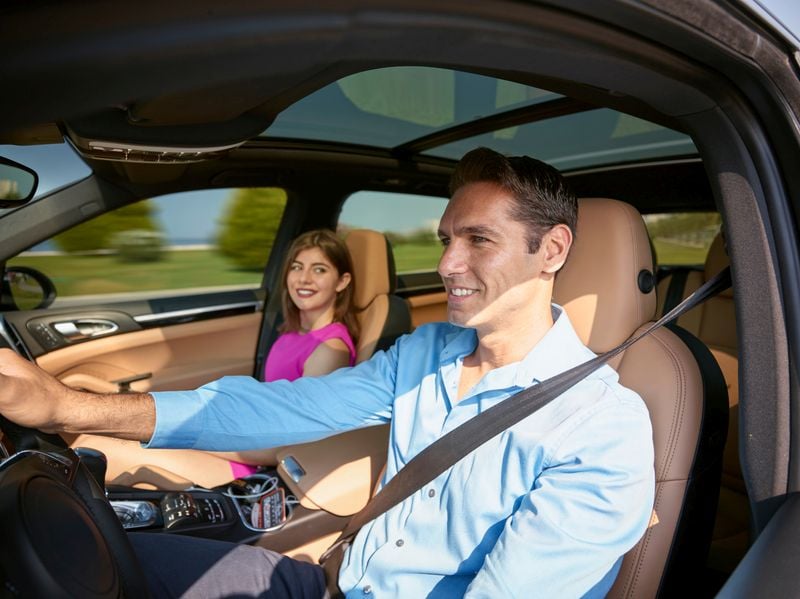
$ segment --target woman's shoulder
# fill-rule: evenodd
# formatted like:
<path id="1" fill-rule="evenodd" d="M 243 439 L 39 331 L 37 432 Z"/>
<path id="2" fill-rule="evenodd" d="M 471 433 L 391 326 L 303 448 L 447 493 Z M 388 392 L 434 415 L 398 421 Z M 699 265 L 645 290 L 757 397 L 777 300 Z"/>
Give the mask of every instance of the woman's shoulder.
<path id="1" fill-rule="evenodd" d="M 323 341 L 333 338 L 338 338 L 347 339 L 352 341 L 351 336 L 346 326 L 340 322 L 334 322 L 310 332 L 314 337 L 322 341 Z"/>
<path id="2" fill-rule="evenodd" d="M 310 332 L 319 344 L 337 339 L 341 340 L 345 345 L 354 359 L 356 353 L 355 344 L 346 326 L 340 322 L 334 322 L 321 328 Z"/>

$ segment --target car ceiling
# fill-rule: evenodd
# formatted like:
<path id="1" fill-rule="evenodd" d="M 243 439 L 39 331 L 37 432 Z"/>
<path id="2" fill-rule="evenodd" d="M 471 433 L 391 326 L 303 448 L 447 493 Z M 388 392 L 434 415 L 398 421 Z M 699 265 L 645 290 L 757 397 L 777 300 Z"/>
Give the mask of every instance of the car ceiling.
<path id="1" fill-rule="evenodd" d="M 610 30 L 570 12 L 512 2 L 465 6 L 459 2 L 373 2 L 365 9 L 352 2 L 328 2 L 311 11 L 312 2 L 288 9 L 279 2 L 267 2 L 254 9 L 251 3 L 173 2 L 152 11 L 119 11 L 114 3 L 98 1 L 83 4 L 4 5 L 0 16 L 5 24 L 0 44 L 4 57 L 0 75 L 10 89 L 25 90 L 25 103 L 13 94 L 0 96 L 0 142 L 29 143 L 68 134 L 77 144 L 91 138 L 152 147 L 222 147 L 239 145 L 260 135 L 284 109 L 307 95 L 353 73 L 393 65 L 423 65 L 453 68 L 510 80 L 563 94 L 559 99 L 471 121 L 393 147 L 379 148 L 279 140 L 272 144 L 259 140 L 199 163 L 169 166 L 87 160 L 96 173 L 137 193 L 222 184 L 301 184 L 313 173 L 339 180 L 341 187 L 364 188 L 364 169 L 369 168 L 372 187 L 441 194 L 453 162 L 420 155 L 431 147 L 487 131 L 605 106 L 681 131 L 686 129 L 681 116 L 712 109 L 716 82 L 689 60 L 619 31 Z M 579 194 L 607 195 L 630 201 L 642 211 L 713 208 L 712 196 L 699 160 L 572 173 Z M 648 59 L 634 58 L 631 49 L 644 52 Z"/>

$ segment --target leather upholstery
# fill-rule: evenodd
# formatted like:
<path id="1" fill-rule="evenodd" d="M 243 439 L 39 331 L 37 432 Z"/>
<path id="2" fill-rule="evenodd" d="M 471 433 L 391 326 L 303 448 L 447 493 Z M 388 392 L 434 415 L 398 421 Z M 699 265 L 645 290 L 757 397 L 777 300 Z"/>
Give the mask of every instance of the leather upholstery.
<path id="1" fill-rule="evenodd" d="M 590 198 L 580 200 L 576 239 L 565 266 L 557 275 L 554 291 L 554 300 L 566 309 L 572 323 L 583 342 L 598 353 L 612 349 L 628 338 L 643 323 L 653 319 L 656 303 L 655 292 L 642 293 L 638 286 L 639 273 L 644 270 L 653 272 L 652 257 L 647 233 L 640 214 L 630 205 L 614 200 Z"/>
<path id="2" fill-rule="evenodd" d="M 356 361 L 360 362 L 369 358 L 376 350 L 388 347 L 398 336 L 411 330 L 411 320 L 409 308 L 405 301 L 393 295 L 396 284 L 396 278 L 393 254 L 387 239 L 382 233 L 365 229 L 356 229 L 349 232 L 345 240 L 353 260 L 355 287 L 355 305 L 359 309 L 358 318 L 361 329 L 357 347 Z"/>
<path id="3" fill-rule="evenodd" d="M 744 554 L 749 544 L 749 503 L 739 461 L 738 408 L 738 346 L 733 289 L 728 289 L 680 318 L 677 324 L 693 333 L 707 345 L 721 368 L 728 389 L 729 411 L 729 427 L 723 460 L 722 483 L 718 510 L 709 558 L 709 567 L 724 572 L 731 572 Z M 703 283 L 729 265 L 722 235 L 718 234 L 710 246 L 703 271 L 687 278 L 682 297 L 687 297 Z M 671 280 L 668 276 L 659 285 L 659 289 L 668 285 Z"/>
<path id="4" fill-rule="evenodd" d="M 713 360 L 701 367 L 693 351 L 708 353 L 702 346 L 691 349 L 676 333 L 663 328 L 634 345 L 612 362 L 623 384 L 639 393 L 650 411 L 654 438 L 656 486 L 655 504 L 650 526 L 638 544 L 627 553 L 610 597 L 654 597 L 668 588 L 675 589 L 674 580 L 687 578 L 687 572 L 696 566 L 694 556 L 704 553 L 710 538 L 710 525 L 689 519 L 698 514 L 706 515 L 716 502 L 716 497 L 698 497 L 690 491 L 709 476 L 711 493 L 717 488 L 722 446 L 706 442 L 711 419 L 706 417 L 706 367 L 714 370 Z M 611 349 L 653 320 L 656 305 L 655 289 L 641 290 L 639 281 L 648 279 L 641 271 L 653 272 L 652 255 L 643 219 L 634 208 L 614 199 L 580 199 L 576 240 L 567 263 L 556 279 L 553 299 L 565 308 L 579 335 L 593 351 L 600 353 Z M 707 466 L 702 477 L 698 473 L 699 462 Z M 709 381 L 718 372 L 708 374 Z M 700 505 L 686 505 L 697 500 Z"/>

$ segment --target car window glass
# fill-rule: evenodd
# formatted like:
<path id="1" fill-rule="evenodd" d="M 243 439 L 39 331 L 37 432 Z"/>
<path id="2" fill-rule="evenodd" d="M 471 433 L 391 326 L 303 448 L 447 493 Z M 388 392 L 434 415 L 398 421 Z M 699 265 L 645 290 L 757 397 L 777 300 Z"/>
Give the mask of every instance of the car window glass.
<path id="1" fill-rule="evenodd" d="M 34 170 L 40 178 L 34 199 L 41 197 L 58 188 L 74 183 L 91 175 L 91 170 L 70 145 L 65 143 L 23 146 L 13 145 L 0 145 L 0 156 L 16 161 Z M 0 209 L 0 214 L 6 211 Z"/>
<path id="2" fill-rule="evenodd" d="M 123 207 L 76 226 L 20 254 L 7 262 L 7 266 L 33 268 L 45 274 L 55 285 L 57 297 L 51 307 L 59 308 L 71 306 L 258 287 L 286 204 L 286 192 L 278 188 L 243 188 L 183 192 L 145 200 Z"/>
<path id="3" fill-rule="evenodd" d="M 538 105 L 563 96 L 552 92 L 513 82 L 475 74 L 447 69 L 417 66 L 396 66 L 366 71 L 347 76 L 305 97 L 283 111 L 262 135 L 269 137 L 304 138 L 368 145 L 393 146 L 483 117 L 522 107 Z"/>
<path id="4" fill-rule="evenodd" d="M 353 194 L 345 201 L 339 220 L 339 231 L 343 232 L 355 228 L 366 228 L 384 232 L 392 245 L 397 274 L 435 270 L 441 254 L 441 245 L 437 236 L 438 224 L 447 202 L 446 198 L 389 192 L 360 191 Z"/>
<path id="5" fill-rule="evenodd" d="M 649 234 L 654 246 L 658 265 L 663 266 L 703 266 L 710 245 L 720 229 L 721 220 L 718 212 L 687 212 L 682 213 L 646 214 L 644 218 Z"/>
<path id="6" fill-rule="evenodd" d="M 527 155 L 534 156 L 562 170 L 570 170 L 583 167 L 678 155 L 694 155 L 698 152 L 691 139 L 687 135 L 635 117 L 609 109 L 597 109 L 502 129 L 438 146 L 423 153 L 428 155 L 457 160 L 473 147 L 485 146 L 507 155 Z"/>

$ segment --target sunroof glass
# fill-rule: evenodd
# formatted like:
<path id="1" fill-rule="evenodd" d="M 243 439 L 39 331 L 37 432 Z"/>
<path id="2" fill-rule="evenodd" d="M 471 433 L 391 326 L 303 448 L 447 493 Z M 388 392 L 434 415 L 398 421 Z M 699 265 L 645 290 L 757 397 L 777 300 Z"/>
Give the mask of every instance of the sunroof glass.
<path id="1" fill-rule="evenodd" d="M 528 155 L 547 162 L 560 169 L 565 170 L 647 159 L 698 153 L 690 137 L 681 133 L 638 118 L 609 109 L 597 109 L 522 125 L 468 138 L 433 148 L 422 153 L 433 156 L 454 159 L 458 159 L 471 149 L 480 146 L 485 146 L 507 155 Z"/>
<path id="2" fill-rule="evenodd" d="M 437 131 L 516 108 L 538 104 L 561 96 L 551 92 L 509 81 L 464 72 L 428 67 L 390 67 L 362 72 L 342 79 L 319 90 L 284 110 L 262 135 L 270 137 L 298 138 L 386 147 L 393 147 Z"/>

